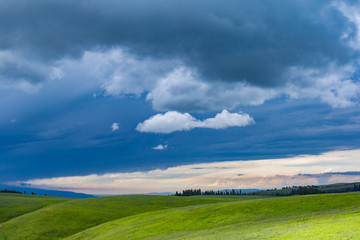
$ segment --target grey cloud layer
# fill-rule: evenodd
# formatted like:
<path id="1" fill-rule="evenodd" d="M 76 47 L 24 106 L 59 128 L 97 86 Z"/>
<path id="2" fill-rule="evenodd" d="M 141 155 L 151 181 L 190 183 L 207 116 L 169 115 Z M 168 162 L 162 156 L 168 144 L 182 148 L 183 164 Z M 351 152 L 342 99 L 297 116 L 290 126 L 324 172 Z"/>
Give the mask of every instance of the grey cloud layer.
<path id="1" fill-rule="evenodd" d="M 358 53 L 348 43 L 356 37 L 356 27 L 327 1 L 296 1 L 274 0 L 248 1 L 229 0 L 225 1 L 206 0 L 192 1 L 172 1 L 158 0 L 146 1 L 138 0 L 112 1 L 108 0 L 102 1 L 87 0 L 87 1 L 22 0 L 14 1 L 6 0 L 0 2 L 0 49 L 10 49 L 18 52 L 26 58 L 49 63 L 68 57 L 80 57 L 86 50 L 111 48 L 117 46 L 127 49 L 140 58 L 147 56 L 158 59 L 179 59 L 186 65 L 198 70 L 201 76 L 206 80 L 237 81 L 244 81 L 253 85 L 265 87 L 283 85 L 289 80 L 285 74 L 290 67 L 297 66 L 314 69 L 326 69 L 330 63 L 339 66 L 348 64 L 358 57 Z M 32 82 L 42 80 L 34 74 Z M 4 74 L 10 70 L 2 69 Z"/>

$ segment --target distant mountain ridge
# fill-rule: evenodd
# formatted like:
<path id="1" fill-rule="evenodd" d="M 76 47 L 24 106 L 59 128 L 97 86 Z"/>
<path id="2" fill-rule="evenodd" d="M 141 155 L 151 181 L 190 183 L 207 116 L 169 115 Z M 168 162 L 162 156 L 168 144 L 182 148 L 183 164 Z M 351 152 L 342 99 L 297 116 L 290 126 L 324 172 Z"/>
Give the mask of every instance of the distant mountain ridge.
<path id="1" fill-rule="evenodd" d="M 12 186 L 3 184 L 0 184 L 0 190 L 6 190 L 4 189 L 18 191 L 24 193 L 26 190 L 26 194 L 31 194 L 33 193 L 37 195 L 43 195 L 60 197 L 75 198 L 91 198 L 96 196 L 88 194 L 82 193 L 78 193 L 69 191 L 51 190 L 42 189 L 26 187 L 20 186 L 21 187 L 16 186 Z"/>

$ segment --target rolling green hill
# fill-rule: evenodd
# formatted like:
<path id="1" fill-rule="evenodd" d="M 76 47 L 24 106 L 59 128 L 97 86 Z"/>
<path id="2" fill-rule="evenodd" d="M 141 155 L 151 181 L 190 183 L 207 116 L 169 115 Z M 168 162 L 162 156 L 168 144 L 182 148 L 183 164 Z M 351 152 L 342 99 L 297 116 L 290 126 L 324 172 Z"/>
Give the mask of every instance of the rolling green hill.
<path id="1" fill-rule="evenodd" d="M 153 212 L 149 212 L 120 219 L 103 224 L 84 231 L 68 238 L 68 240 L 81 239 L 171 239 L 269 239 L 360 239 L 360 193 L 346 193 L 342 194 L 329 194 L 297 196 L 252 200 L 238 202 L 213 204 L 170 209 Z"/>
<path id="2" fill-rule="evenodd" d="M 113 220 L 150 211 L 196 205 L 235 201 L 249 198 L 252 196 L 227 197 L 206 196 L 190 197 L 160 196 L 130 195 L 122 196 L 99 197 L 95 198 L 74 200 L 58 204 L 52 205 L 12 219 L 0 225 L 0 240 L 13 239 L 61 239 L 94 226 Z"/>
<path id="3" fill-rule="evenodd" d="M 17 194 L 11 193 L 0 193 L 0 223 L 5 222 L 13 218 L 21 215 L 41 208 L 52 204 L 57 203 L 68 201 L 73 199 L 66 198 L 52 197 L 32 195 Z"/>
<path id="4" fill-rule="evenodd" d="M 284 197 L 244 196 L 197 196 L 187 197 L 165 196 L 133 195 L 102 197 L 86 199 L 71 199 L 13 194 L 0 194 L 0 217 L 13 218 L 0 224 L 0 240 L 25 239 L 65 239 L 69 240 L 88 239 L 217 239 L 340 239 L 360 239 L 360 192 L 352 193 L 324 194 Z"/>

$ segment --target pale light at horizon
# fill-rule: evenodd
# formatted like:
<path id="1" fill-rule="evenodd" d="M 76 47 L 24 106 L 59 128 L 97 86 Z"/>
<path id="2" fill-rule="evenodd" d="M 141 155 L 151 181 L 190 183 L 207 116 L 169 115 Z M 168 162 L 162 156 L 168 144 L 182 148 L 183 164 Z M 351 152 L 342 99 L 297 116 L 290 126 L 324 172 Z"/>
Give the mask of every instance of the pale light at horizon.
<path id="1" fill-rule="evenodd" d="M 94 175 L 51 178 L 47 179 L 33 179 L 25 182 L 33 187 L 48 189 L 64 190 L 94 194 L 122 194 L 160 192 L 173 192 L 188 188 L 214 189 L 214 190 L 230 188 L 242 189 L 255 188 L 261 189 L 297 185 L 308 185 L 323 184 L 339 182 L 349 182 L 360 181 L 360 173 L 357 175 L 343 173 L 351 172 L 355 169 L 360 169 L 360 150 L 346 150 L 329 152 L 319 155 L 303 155 L 290 158 L 276 159 L 241 161 L 232 161 L 184 165 L 170 168 L 163 170 L 155 170 L 143 172 L 121 173 L 110 173 L 102 175 L 92 174 Z"/>

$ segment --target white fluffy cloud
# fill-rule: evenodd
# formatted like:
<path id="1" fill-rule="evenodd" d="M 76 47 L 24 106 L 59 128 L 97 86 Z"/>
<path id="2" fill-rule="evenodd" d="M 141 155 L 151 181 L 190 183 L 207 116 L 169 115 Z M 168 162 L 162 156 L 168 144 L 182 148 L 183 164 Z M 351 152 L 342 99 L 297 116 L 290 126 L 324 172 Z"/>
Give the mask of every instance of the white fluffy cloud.
<path id="1" fill-rule="evenodd" d="M 203 120 L 199 120 L 195 118 L 188 113 L 181 113 L 174 111 L 170 111 L 163 114 L 158 114 L 151 117 L 143 122 L 137 125 L 136 130 L 141 132 L 164 133 L 171 133 L 177 131 L 188 131 L 195 128 L 201 128 L 222 129 L 230 127 L 241 127 L 249 125 L 254 123 L 254 119 L 247 114 L 243 113 L 231 113 L 226 110 L 221 111 L 223 112 L 217 114 L 214 118 L 210 118 Z"/>
<path id="2" fill-rule="evenodd" d="M 168 146 L 167 144 L 163 145 L 164 144 L 160 144 L 152 148 L 154 150 L 165 150 L 169 147 Z"/>
<path id="3" fill-rule="evenodd" d="M 111 127 L 112 131 L 117 131 L 119 128 L 119 123 L 113 123 Z"/>

